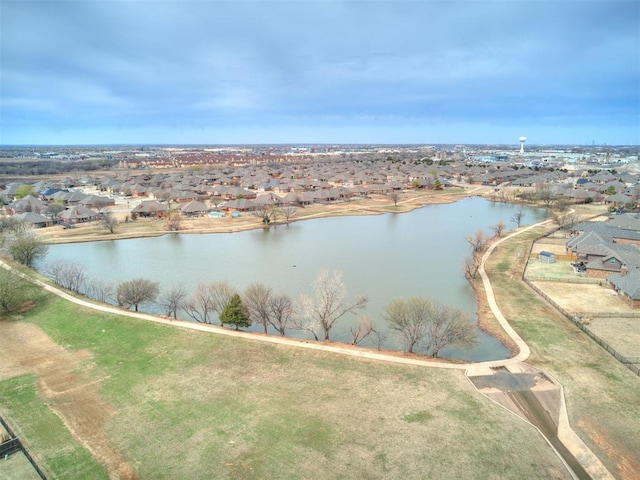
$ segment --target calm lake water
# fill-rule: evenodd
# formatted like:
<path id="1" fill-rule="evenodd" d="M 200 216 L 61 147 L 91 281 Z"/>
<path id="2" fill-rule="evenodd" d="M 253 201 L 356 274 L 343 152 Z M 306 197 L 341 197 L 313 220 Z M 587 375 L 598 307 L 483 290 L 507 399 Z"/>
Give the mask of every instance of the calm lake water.
<path id="1" fill-rule="evenodd" d="M 139 277 L 159 282 L 164 289 L 181 283 L 191 293 L 200 282 L 227 281 L 240 292 L 254 280 L 270 285 L 274 291 L 287 293 L 295 300 L 300 293 L 312 294 L 312 283 L 323 267 L 342 271 L 349 298 L 362 293 L 370 299 L 367 307 L 356 316 L 347 317 L 332 330 L 332 341 L 349 341 L 350 329 L 364 313 L 383 327 L 381 313 L 388 302 L 397 297 L 426 296 L 463 309 L 475 323 L 477 306 L 473 290 L 463 275 L 463 264 L 471 250 L 464 237 L 481 228 L 491 235 L 490 227 L 502 219 L 509 229 L 516 225 L 509 218 L 521 207 L 494 203 L 475 197 L 444 205 L 429 205 L 409 213 L 371 216 L 323 218 L 303 221 L 262 230 L 223 234 L 172 234 L 154 238 L 57 245 L 51 245 L 48 256 L 37 268 L 44 268 L 47 262 L 57 259 L 73 260 L 85 264 L 88 277 L 105 279 L 114 283 Z M 440 355 L 478 361 L 505 358 L 509 352 L 496 340 L 480 331 L 480 342 L 472 351 L 464 351 L 448 348 Z M 523 224 L 535 223 L 545 217 L 546 211 L 526 208 Z M 401 348 L 391 334 L 384 347 Z M 291 336 L 304 337 L 304 333 L 291 330 Z M 145 310 L 159 312 L 152 306 L 143 306 Z"/>

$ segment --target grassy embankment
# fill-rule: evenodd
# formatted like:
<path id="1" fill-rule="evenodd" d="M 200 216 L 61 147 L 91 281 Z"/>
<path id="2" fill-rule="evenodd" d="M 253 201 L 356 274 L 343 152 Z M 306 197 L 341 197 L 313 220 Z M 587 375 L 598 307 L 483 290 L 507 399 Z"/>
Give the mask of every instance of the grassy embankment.
<path id="1" fill-rule="evenodd" d="M 541 299 L 520 280 L 530 242 L 544 230 L 536 229 L 503 243 L 493 253 L 486 266 L 500 309 L 533 350 L 529 362 L 554 376 L 564 386 L 570 422 L 575 431 L 618 478 L 637 478 L 640 466 L 640 379 L 622 365 Z"/>
<path id="2" fill-rule="evenodd" d="M 129 461 L 141 479 L 184 478 L 406 478 L 568 478 L 559 460 L 536 431 L 476 393 L 461 372 L 388 364 L 183 330 L 112 315 L 96 313 L 49 296 L 37 308 L 26 314 L 23 321 L 35 323 L 59 344 L 72 351 L 90 352 L 80 370 L 90 379 L 100 379 L 99 394 L 114 409 L 105 432 L 115 448 Z M 100 469 L 68 434 L 56 416 L 36 396 L 36 378 L 25 375 L 1 382 L 2 409 L 21 429 L 21 435 L 54 478 L 100 478 Z M 41 430 L 41 425 L 51 423 L 53 435 Z"/>

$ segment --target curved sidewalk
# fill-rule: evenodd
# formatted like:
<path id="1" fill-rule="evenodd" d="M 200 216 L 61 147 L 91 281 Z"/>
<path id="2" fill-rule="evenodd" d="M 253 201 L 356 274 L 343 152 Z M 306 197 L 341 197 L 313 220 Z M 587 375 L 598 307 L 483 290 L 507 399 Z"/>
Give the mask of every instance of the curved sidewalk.
<path id="1" fill-rule="evenodd" d="M 506 333 L 513 339 L 520 351 L 516 356 L 505 359 L 471 363 L 448 363 L 433 359 L 424 359 L 391 355 L 358 348 L 346 348 L 308 341 L 279 336 L 232 330 L 220 326 L 177 320 L 171 320 L 164 317 L 138 312 L 134 312 L 105 304 L 101 304 L 73 296 L 58 288 L 38 280 L 32 279 L 18 272 L 9 265 L 0 260 L 3 268 L 10 270 L 36 283 L 47 291 L 78 305 L 106 313 L 131 317 L 177 327 L 272 343 L 335 353 L 356 357 L 396 363 L 438 368 L 463 370 L 480 368 L 486 369 L 519 363 L 529 357 L 530 353 L 529 347 L 515 331 L 498 308 L 490 281 L 484 269 L 484 264 L 496 247 L 503 242 L 530 229 L 548 222 L 544 221 L 517 231 L 493 243 L 483 256 L 479 272 L 481 276 L 491 310 Z"/>

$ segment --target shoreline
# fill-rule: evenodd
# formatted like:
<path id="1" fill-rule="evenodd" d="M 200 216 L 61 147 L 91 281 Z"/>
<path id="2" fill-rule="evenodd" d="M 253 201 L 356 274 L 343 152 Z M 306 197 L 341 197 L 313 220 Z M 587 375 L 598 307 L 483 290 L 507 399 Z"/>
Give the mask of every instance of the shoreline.
<path id="1" fill-rule="evenodd" d="M 383 195 L 372 197 L 367 199 L 323 205 L 314 205 L 306 207 L 299 207 L 299 212 L 310 212 L 304 216 L 292 218 L 289 222 L 264 225 L 259 218 L 247 212 L 239 218 L 228 218 L 212 219 L 207 217 L 187 218 L 183 219 L 181 227 L 178 231 L 165 230 L 163 219 L 140 219 L 119 223 L 119 227 L 128 231 L 110 234 L 94 222 L 76 225 L 74 229 L 64 229 L 59 225 L 37 229 L 42 233 L 46 244 L 84 243 L 98 241 L 123 240 L 139 238 L 151 238 L 171 234 L 202 234 L 233 233 L 274 227 L 285 227 L 289 224 L 315 219 L 342 216 L 364 216 L 386 214 L 399 214 L 411 212 L 426 205 L 432 205 L 453 203 L 465 198 L 483 195 L 471 194 L 464 190 L 456 189 L 447 191 L 412 194 L 407 198 L 398 201 L 396 205 L 388 202 L 388 197 Z M 152 228 L 136 231 L 135 227 L 148 226 Z"/>
<path id="2" fill-rule="evenodd" d="M 357 204 L 350 202 L 319 206 L 306 217 L 292 219 L 289 223 L 285 223 L 267 226 L 263 225 L 258 217 L 248 216 L 243 218 L 244 222 L 231 228 L 226 225 L 183 229 L 176 232 L 168 231 L 143 231 L 111 234 L 103 231 L 93 231 L 81 236 L 64 235 L 60 237 L 49 239 L 48 244 L 82 243 L 100 241 L 158 237 L 170 234 L 199 234 L 232 233 L 269 228 L 278 226 L 285 227 L 290 223 L 301 222 L 306 220 L 344 216 L 364 216 L 386 214 L 399 214 L 412 212 L 427 205 L 448 204 L 467 198 L 484 196 L 462 190 L 416 195 L 405 199 L 396 205 L 386 203 L 381 205 L 380 198 L 368 199 Z M 517 352 L 517 348 L 504 330 L 500 328 L 487 303 L 484 290 L 478 279 L 471 279 L 466 277 L 474 291 L 477 305 L 476 314 L 476 324 L 478 328 L 497 340 L 507 349 L 508 353 L 505 359 L 513 357 Z M 156 225 L 165 224 L 162 220 L 143 219 L 146 224 Z M 227 224 L 235 222 L 239 219 L 211 219 L 205 218 L 204 221 L 213 221 L 228 220 Z M 336 342 L 330 342 L 348 348 L 353 346 Z M 456 363 L 461 359 L 448 359 Z M 190 220 L 186 219 L 184 223 L 189 224 Z M 72 233 L 67 229 L 63 233 Z M 397 354 L 404 355 L 399 350 Z"/>

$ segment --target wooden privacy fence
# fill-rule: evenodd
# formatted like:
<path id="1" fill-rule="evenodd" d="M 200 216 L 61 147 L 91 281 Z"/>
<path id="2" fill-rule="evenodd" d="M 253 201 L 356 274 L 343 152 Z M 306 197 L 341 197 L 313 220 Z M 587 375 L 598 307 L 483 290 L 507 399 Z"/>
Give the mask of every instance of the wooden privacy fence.
<path id="1" fill-rule="evenodd" d="M 576 259 L 576 255 L 574 254 L 554 254 L 555 256 L 556 261 L 575 261 Z M 536 259 L 536 261 L 539 257 L 539 253 L 530 253 L 529 259 Z"/>
<path id="2" fill-rule="evenodd" d="M 529 255 L 525 257 L 526 261 L 522 274 L 522 280 L 539 295 L 552 305 L 556 309 L 569 320 L 584 332 L 621 363 L 638 376 L 640 376 L 640 366 L 639 357 L 626 357 L 621 354 L 609 344 L 589 329 L 582 319 L 585 317 L 594 318 L 599 317 L 610 318 L 614 317 L 629 318 L 633 318 L 640 317 L 640 312 L 636 313 L 632 312 L 616 314 L 609 313 L 593 314 L 591 313 L 580 316 L 568 312 L 547 295 L 534 285 L 530 280 L 525 277 L 525 274 L 529 260 L 531 259 L 533 246 L 537 241 L 550 235 L 558 229 L 554 229 L 539 236 L 532 242 L 529 251 Z"/>
<path id="3" fill-rule="evenodd" d="M 5 460 L 12 454 L 21 451 L 25 457 L 30 463 L 35 471 L 42 480 L 47 480 L 46 477 L 29 454 L 18 438 L 14 434 L 2 417 L 0 417 L 0 423 L 9 436 L 10 439 L 0 444 L 0 461 Z"/>
<path id="4" fill-rule="evenodd" d="M 539 275 L 527 275 L 527 279 L 531 282 L 535 281 L 548 282 L 557 282 L 579 284 L 593 284 L 603 286 L 603 279 L 601 279 L 590 277 L 567 277 L 562 275 L 556 274 L 546 274 L 542 275 L 538 274 Z"/>

